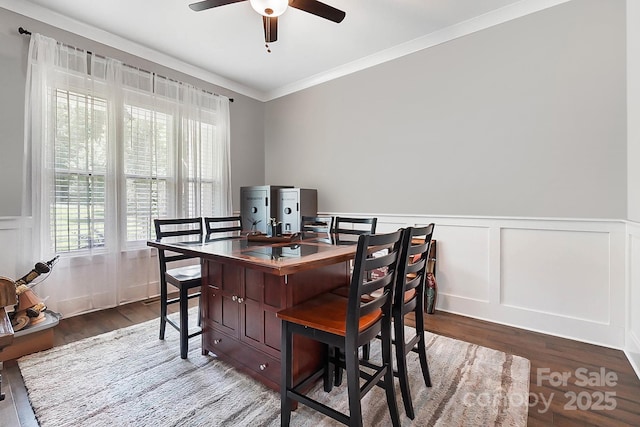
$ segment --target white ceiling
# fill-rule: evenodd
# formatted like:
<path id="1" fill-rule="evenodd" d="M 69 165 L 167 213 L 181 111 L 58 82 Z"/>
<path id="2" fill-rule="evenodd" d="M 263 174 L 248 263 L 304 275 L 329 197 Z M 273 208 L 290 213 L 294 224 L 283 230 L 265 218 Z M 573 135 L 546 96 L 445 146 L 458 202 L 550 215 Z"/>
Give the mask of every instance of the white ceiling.
<path id="1" fill-rule="evenodd" d="M 198 0 L 0 0 L 0 6 L 190 74 L 242 94 L 266 101 L 457 37 L 567 1 L 563 0 L 325 0 L 327 4 L 347 12 L 344 21 L 338 24 L 290 7 L 279 19 L 278 41 L 270 45 L 271 54 L 265 48 L 261 17 L 251 7 L 248 1 L 223 6 L 199 12 L 192 11 L 187 5 Z"/>

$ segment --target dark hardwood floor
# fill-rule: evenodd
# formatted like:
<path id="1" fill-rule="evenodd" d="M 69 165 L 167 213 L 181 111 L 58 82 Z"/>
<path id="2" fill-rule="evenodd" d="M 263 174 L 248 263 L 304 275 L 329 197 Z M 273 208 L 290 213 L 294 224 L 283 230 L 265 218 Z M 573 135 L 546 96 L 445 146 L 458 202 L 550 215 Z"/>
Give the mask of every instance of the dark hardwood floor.
<path id="1" fill-rule="evenodd" d="M 528 425 L 532 427 L 541 426 L 640 426 L 640 381 L 622 351 L 592 345 L 442 312 L 425 316 L 427 329 L 435 333 L 521 356 L 531 360 L 531 368 Z M 61 320 L 55 331 L 54 345 L 58 346 L 91 336 L 139 323 L 158 317 L 159 305 L 157 301 L 134 303 L 111 309 Z M 5 363 L 4 373 L 11 385 L 19 416 L 21 427 L 37 426 L 16 362 L 10 361 Z M 564 383 L 560 376 L 569 372 L 570 376 Z"/>
<path id="2" fill-rule="evenodd" d="M 530 360 L 531 364 L 528 426 L 600 426 L 640 426 L 640 382 L 628 360 L 622 351 L 533 332 L 443 312 L 438 312 L 434 315 L 425 315 L 427 330 L 436 333 L 524 357 Z M 561 377 L 562 373 L 571 375 L 564 382 Z"/>

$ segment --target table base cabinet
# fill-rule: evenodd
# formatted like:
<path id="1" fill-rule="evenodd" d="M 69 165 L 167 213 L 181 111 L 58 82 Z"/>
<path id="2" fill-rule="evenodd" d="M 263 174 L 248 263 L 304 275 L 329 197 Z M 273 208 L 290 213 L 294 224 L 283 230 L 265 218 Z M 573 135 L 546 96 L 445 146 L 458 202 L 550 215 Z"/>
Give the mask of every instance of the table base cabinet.
<path id="1" fill-rule="evenodd" d="M 202 300 L 203 352 L 210 352 L 260 381 L 274 390 L 279 390 L 280 376 L 280 351 L 281 329 L 280 320 L 276 318 L 276 312 L 304 301 L 317 295 L 347 284 L 349 280 L 349 262 L 343 262 L 281 276 L 268 273 L 242 265 L 211 260 L 203 260 L 202 271 Z M 294 342 L 294 381 L 304 378 L 321 367 L 324 355 L 323 348 L 317 342 L 299 337 Z"/>

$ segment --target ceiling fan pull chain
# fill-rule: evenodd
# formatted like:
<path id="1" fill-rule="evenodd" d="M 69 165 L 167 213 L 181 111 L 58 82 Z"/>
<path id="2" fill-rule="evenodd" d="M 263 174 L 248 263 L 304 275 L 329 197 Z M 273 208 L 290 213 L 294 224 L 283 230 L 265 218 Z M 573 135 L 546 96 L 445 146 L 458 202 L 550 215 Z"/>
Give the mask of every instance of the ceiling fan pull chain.
<path id="1" fill-rule="evenodd" d="M 271 50 L 268 43 L 265 43 L 265 46 L 268 53 L 271 53 Z"/>

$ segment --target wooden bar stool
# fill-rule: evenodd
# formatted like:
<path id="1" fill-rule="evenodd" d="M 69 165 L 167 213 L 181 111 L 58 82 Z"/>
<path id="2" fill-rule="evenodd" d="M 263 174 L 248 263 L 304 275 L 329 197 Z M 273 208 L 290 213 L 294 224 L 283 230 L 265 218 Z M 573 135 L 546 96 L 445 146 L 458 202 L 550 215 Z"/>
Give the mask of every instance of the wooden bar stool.
<path id="1" fill-rule="evenodd" d="M 423 378 L 427 387 L 431 387 L 431 382 L 424 338 L 424 318 L 425 288 L 432 238 L 435 225 L 433 223 L 423 227 L 410 227 L 405 229 L 402 239 L 402 253 L 399 261 L 393 300 L 392 316 L 393 320 L 394 341 L 393 341 L 398 369 L 393 374 L 398 377 L 406 414 L 411 419 L 415 419 L 415 414 L 410 391 L 406 356 L 411 352 L 418 353 Z M 414 313 L 416 327 L 414 336 L 406 337 L 404 326 L 406 315 Z M 363 357 L 362 364 L 368 367 L 368 362 L 370 350 L 368 343 L 363 346 Z M 337 366 L 334 376 L 335 385 L 339 385 L 342 381 L 341 369 Z M 375 297 L 379 290 L 370 295 L 364 295 L 363 299 Z"/>
<path id="2" fill-rule="evenodd" d="M 398 261 L 400 257 L 402 230 L 393 233 L 373 235 L 366 234 L 359 237 L 348 299 L 328 292 L 277 313 L 282 322 L 281 369 L 281 426 L 289 426 L 293 401 L 297 401 L 349 426 L 362 426 L 362 416 L 361 399 L 376 385 L 384 388 L 393 426 L 400 426 L 395 394 L 391 349 L 391 321 L 392 297 Z M 327 363 L 324 370 L 316 373 L 296 384 L 292 384 L 292 343 L 294 333 L 325 343 L 329 349 L 340 349 L 344 362 L 334 359 Z M 310 384 L 324 374 L 326 390 L 332 378 L 331 368 L 337 364 L 346 371 L 349 406 L 349 416 L 303 394 Z M 382 365 L 373 367 L 373 373 L 361 371 L 358 348 L 375 338 L 379 333 L 382 340 Z M 368 257 L 369 252 L 387 249 L 386 254 L 377 258 Z M 370 280 L 369 271 L 383 269 L 386 273 Z M 379 290 L 377 297 L 362 299 L 363 295 L 371 294 Z M 360 378 L 365 379 L 365 384 L 360 385 Z"/>
<path id="3" fill-rule="evenodd" d="M 406 414 L 411 419 L 415 418 L 408 378 L 407 361 L 407 355 L 411 352 L 417 352 L 420 362 L 423 378 L 427 387 L 431 387 L 431 382 L 424 337 L 424 317 L 425 287 L 431 242 L 435 225 L 432 223 L 427 226 L 421 227 L 408 227 L 405 231 L 403 238 L 403 252 L 398 268 L 392 313 L 393 313 L 394 344 L 395 350 L 398 376 Z M 416 327 L 414 336 L 406 337 L 404 325 L 406 315 L 414 313 Z"/>
<path id="4" fill-rule="evenodd" d="M 167 322 L 180 333 L 180 353 L 182 359 L 186 359 L 188 351 L 188 340 L 203 333 L 201 329 L 189 335 L 188 324 L 188 299 L 200 298 L 200 292 L 189 293 L 190 289 L 201 288 L 201 263 L 168 269 L 168 264 L 177 261 L 188 259 L 198 259 L 191 256 L 180 254 L 158 249 L 158 256 L 160 268 L 160 305 L 161 309 L 160 320 L 160 331 L 159 338 L 163 341 Z M 189 218 L 187 219 L 155 219 L 154 223 L 157 239 L 172 237 L 189 236 L 198 235 L 201 240 L 203 235 L 202 218 Z M 166 315 L 168 304 L 179 303 L 180 320 L 178 325 Z M 168 299 L 168 283 L 178 289 L 180 295 L 176 298 Z"/>

